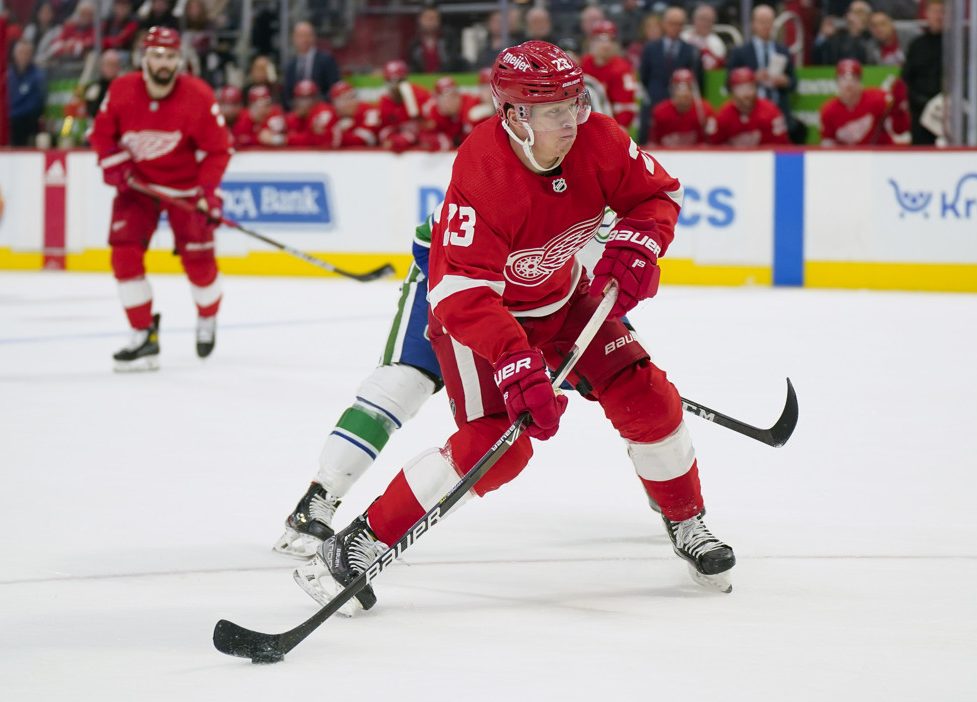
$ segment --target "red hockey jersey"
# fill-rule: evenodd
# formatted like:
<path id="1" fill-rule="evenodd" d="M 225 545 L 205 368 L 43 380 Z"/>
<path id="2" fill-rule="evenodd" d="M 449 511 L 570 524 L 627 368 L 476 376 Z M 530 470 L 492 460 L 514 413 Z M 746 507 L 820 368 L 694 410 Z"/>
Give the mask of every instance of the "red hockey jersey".
<path id="1" fill-rule="evenodd" d="M 338 118 L 332 129 L 332 143 L 335 148 L 373 147 L 378 145 L 379 139 L 378 135 L 382 125 L 380 112 L 378 108 L 368 103 L 361 102 L 357 105 L 355 117 Z"/>
<path id="2" fill-rule="evenodd" d="M 433 151 L 453 149 L 460 145 L 472 130 L 474 125 L 468 117 L 473 108 L 481 103 L 476 96 L 468 94 L 460 95 L 461 104 L 458 113 L 453 116 L 444 115 L 438 110 L 437 99 L 433 98 L 426 103 L 422 109 L 424 117 L 421 133 L 421 146 Z"/>
<path id="3" fill-rule="evenodd" d="M 188 75 L 177 75 L 175 87 L 167 97 L 157 101 L 148 95 L 141 72 L 133 72 L 118 78 L 112 82 L 95 119 L 89 141 L 97 153 L 102 168 L 131 159 L 136 176 L 142 180 L 180 190 L 187 190 L 199 186 L 212 191 L 218 186 L 230 157 L 230 138 L 212 90 L 204 81 Z"/>
<path id="4" fill-rule="evenodd" d="M 713 144 L 742 147 L 784 144 L 789 143 L 784 116 L 773 102 L 757 97 L 752 111 L 747 115 L 741 114 L 731 99 L 722 106 L 717 115 L 717 129 L 711 140 Z"/>
<path id="5" fill-rule="evenodd" d="M 332 106 L 324 102 L 317 102 L 304 117 L 294 112 L 288 113 L 285 118 L 286 130 L 286 143 L 290 146 L 332 146 L 332 128 L 336 122 L 336 113 Z"/>
<path id="6" fill-rule="evenodd" d="M 601 83 L 604 88 L 611 107 L 612 114 L 618 123 L 625 128 L 630 128 L 638 108 L 636 96 L 637 84 L 634 75 L 634 69 L 632 63 L 626 58 L 619 56 L 614 57 L 604 65 L 598 65 L 591 54 L 586 54 L 579 63 L 584 73 L 592 76 Z"/>
<path id="7" fill-rule="evenodd" d="M 554 313 L 566 303 L 583 273 L 574 256 L 594 235 L 608 205 L 623 217 L 656 221 L 664 248 L 671 242 L 682 199 L 681 185 L 650 155 L 640 150 L 612 118 L 594 113 L 579 129 L 576 141 L 559 168 L 542 175 L 530 171 L 519 161 L 497 117 L 478 125 L 458 150 L 445 199 L 434 215 L 430 256 L 429 302 L 435 318 L 454 339 L 493 363 L 504 354 L 528 347 L 527 335 L 514 317 L 539 317 Z"/>
<path id="8" fill-rule="evenodd" d="M 260 123 L 256 123 L 249 110 L 242 110 L 233 128 L 232 133 L 235 145 L 239 147 L 262 146 L 258 139 L 260 133 L 266 129 L 277 135 L 282 135 L 284 144 L 284 137 L 286 133 L 286 122 L 284 113 L 279 105 L 273 105 L 270 112 Z"/>
<path id="9" fill-rule="evenodd" d="M 821 143 L 826 146 L 837 145 L 843 146 L 866 145 L 890 146 L 895 143 L 890 133 L 903 134 L 910 130 L 909 114 L 894 104 L 890 94 L 879 88 L 865 88 L 858 103 L 851 110 L 838 98 L 833 98 L 824 104 L 821 110 Z"/>
<path id="10" fill-rule="evenodd" d="M 680 113 L 670 98 L 655 106 L 652 112 L 652 122 L 649 140 L 651 144 L 669 147 L 683 147 L 706 143 L 715 133 L 717 128 L 714 109 L 705 100 L 697 100 L 695 105 L 684 113 Z"/>

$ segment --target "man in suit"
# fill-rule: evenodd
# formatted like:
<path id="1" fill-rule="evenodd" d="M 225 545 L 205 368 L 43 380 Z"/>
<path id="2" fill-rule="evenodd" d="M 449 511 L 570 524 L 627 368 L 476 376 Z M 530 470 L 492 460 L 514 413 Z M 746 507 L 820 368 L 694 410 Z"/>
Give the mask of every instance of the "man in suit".
<path id="1" fill-rule="evenodd" d="M 647 103 L 642 105 L 639 126 L 638 143 L 646 143 L 650 127 L 650 111 L 659 103 L 669 98 L 669 88 L 672 75 L 674 71 L 682 68 L 691 70 L 695 75 L 701 90 L 703 82 L 701 62 L 698 49 L 679 38 L 687 19 L 685 11 L 679 7 L 671 7 L 666 10 L 662 20 L 663 35 L 661 39 L 651 41 L 646 44 L 642 53 L 639 72 L 641 81 L 647 93 L 649 99 Z"/>
<path id="2" fill-rule="evenodd" d="M 303 80 L 311 80 L 316 84 L 321 95 L 328 95 L 330 87 L 339 80 L 339 68 L 334 58 L 328 53 L 318 50 L 316 46 L 317 37 L 314 29 L 310 23 L 301 21 L 294 25 L 292 34 L 293 56 L 288 62 L 285 71 L 283 99 L 286 109 L 290 109 L 290 101 L 296 84 Z"/>
<path id="3" fill-rule="evenodd" d="M 796 71 L 788 50 L 784 45 L 774 41 L 773 30 L 775 15 L 774 10 L 768 5 L 758 5 L 753 9 L 751 17 L 752 39 L 731 50 L 727 63 L 727 68 L 730 73 L 737 68 L 746 67 L 754 71 L 756 79 L 759 97 L 769 100 L 775 104 L 785 116 L 792 141 L 796 143 L 802 143 L 806 134 L 806 127 L 792 117 L 789 101 L 790 95 L 797 87 Z"/>

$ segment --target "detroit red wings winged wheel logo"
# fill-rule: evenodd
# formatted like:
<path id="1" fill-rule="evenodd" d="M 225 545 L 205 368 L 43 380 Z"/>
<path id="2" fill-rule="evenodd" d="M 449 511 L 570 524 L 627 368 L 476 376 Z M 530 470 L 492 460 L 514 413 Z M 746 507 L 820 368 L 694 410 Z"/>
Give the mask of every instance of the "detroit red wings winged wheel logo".
<path id="1" fill-rule="evenodd" d="M 573 225 L 552 239 L 543 248 L 526 249 L 514 252 L 507 259 L 504 274 L 507 281 L 523 286 L 532 287 L 539 285 L 561 268 L 584 246 L 595 233 L 603 218 L 603 210 L 593 217 Z"/>
<path id="2" fill-rule="evenodd" d="M 130 152 L 135 162 L 153 160 L 166 155 L 173 151 L 179 143 L 183 134 L 179 131 L 142 130 L 125 132 L 120 140 L 122 145 Z"/>

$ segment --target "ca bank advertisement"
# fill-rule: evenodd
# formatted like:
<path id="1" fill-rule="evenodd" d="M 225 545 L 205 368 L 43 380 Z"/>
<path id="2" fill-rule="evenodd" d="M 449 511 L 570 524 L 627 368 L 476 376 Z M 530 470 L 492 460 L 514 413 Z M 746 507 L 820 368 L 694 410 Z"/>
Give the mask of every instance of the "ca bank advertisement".
<path id="1" fill-rule="evenodd" d="M 977 158 L 972 151 L 933 153 L 811 153 L 806 154 L 805 258 L 809 260 L 886 262 L 977 263 Z"/>

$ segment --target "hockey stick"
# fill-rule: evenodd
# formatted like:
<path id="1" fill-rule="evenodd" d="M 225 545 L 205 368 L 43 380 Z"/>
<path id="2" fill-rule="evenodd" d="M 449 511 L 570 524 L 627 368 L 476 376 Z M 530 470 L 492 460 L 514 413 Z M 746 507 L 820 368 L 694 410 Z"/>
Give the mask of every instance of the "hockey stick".
<path id="1" fill-rule="evenodd" d="M 283 660 L 285 655 L 308 636 L 374 579 L 420 537 L 441 519 L 485 474 L 515 442 L 524 431 L 528 417 L 525 413 L 515 421 L 485 454 L 445 496 L 409 529 L 405 535 L 387 550 L 324 607 L 303 623 L 281 634 L 268 634 L 252 631 L 226 620 L 220 620 L 215 627 L 213 637 L 214 646 L 222 653 L 250 659 L 254 663 L 273 663 Z M 612 282 L 605 291 L 604 297 L 587 323 L 581 331 L 574 345 L 555 372 L 552 381 L 553 390 L 559 388 L 588 346 L 608 315 L 616 300 L 618 291 L 616 283 Z"/>
<path id="2" fill-rule="evenodd" d="M 362 282 L 368 282 L 392 274 L 395 270 L 391 263 L 387 263 L 376 269 L 362 273 L 354 273 L 340 268 L 328 262 L 267 237 L 259 233 L 244 227 L 240 223 L 223 216 L 219 219 L 221 224 L 239 231 L 318 267 L 335 274 Z M 200 212 L 196 206 L 185 200 L 172 197 L 153 186 L 130 178 L 128 184 L 132 189 L 154 198 L 159 201 L 179 208 L 189 212 Z"/>
<path id="3" fill-rule="evenodd" d="M 783 446 L 791 436 L 796 426 L 798 419 L 798 405 L 795 391 L 789 378 L 787 378 L 787 396 L 785 405 L 780 417 L 769 429 L 763 429 L 747 424 L 704 406 L 698 403 L 682 398 L 683 409 L 696 415 L 705 420 L 712 422 L 759 441 L 773 447 Z"/>

